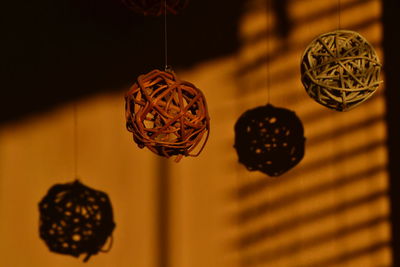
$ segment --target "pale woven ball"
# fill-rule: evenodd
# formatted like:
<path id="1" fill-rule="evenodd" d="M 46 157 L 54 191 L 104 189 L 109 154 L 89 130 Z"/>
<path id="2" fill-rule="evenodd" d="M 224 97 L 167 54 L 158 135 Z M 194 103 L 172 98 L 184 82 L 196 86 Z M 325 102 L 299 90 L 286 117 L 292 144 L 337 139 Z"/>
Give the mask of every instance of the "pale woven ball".
<path id="1" fill-rule="evenodd" d="M 339 111 L 347 111 L 359 105 L 373 95 L 381 83 L 380 78 L 381 65 L 375 51 L 368 41 L 357 32 L 345 30 L 338 30 L 321 35 L 312 41 L 305 50 L 302 57 L 301 68 L 301 80 L 309 96 L 319 103 L 331 109 Z"/>
<path id="2" fill-rule="evenodd" d="M 128 130 L 133 133 L 133 138 L 140 148 L 146 147 L 156 154 L 166 157 L 177 156 L 175 161 L 179 161 L 183 156 L 198 156 L 204 147 L 208 138 L 210 127 L 206 100 L 202 92 L 191 83 L 179 80 L 173 72 L 154 70 L 147 74 L 139 76 L 136 83 L 132 86 L 125 96 L 126 106 L 126 126 Z"/>
<path id="3" fill-rule="evenodd" d="M 138 13 L 142 14 L 146 16 L 159 16 L 165 14 L 165 11 L 170 14 L 177 14 L 187 6 L 189 0 L 121 0 L 123 4 L 132 10 Z"/>

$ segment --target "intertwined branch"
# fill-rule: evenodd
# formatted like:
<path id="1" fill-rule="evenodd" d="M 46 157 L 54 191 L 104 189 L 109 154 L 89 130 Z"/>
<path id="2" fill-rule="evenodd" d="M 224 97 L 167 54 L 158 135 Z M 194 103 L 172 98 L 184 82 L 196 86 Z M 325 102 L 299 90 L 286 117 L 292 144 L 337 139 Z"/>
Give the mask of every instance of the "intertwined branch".
<path id="1" fill-rule="evenodd" d="M 377 89 L 381 82 L 379 78 L 381 67 L 379 60 L 372 46 L 359 34 L 353 31 L 339 30 L 321 35 L 311 42 L 303 54 L 301 68 L 302 78 L 302 82 L 305 87 L 308 94 L 319 103 L 329 108 L 341 111 L 346 111 L 359 105 L 371 96 Z"/>
<path id="2" fill-rule="evenodd" d="M 196 156 L 200 154 L 208 138 L 210 127 L 206 101 L 202 92 L 191 83 L 179 80 L 174 73 L 154 70 L 147 74 L 139 76 L 138 80 L 130 89 L 125 96 L 126 104 L 126 113 L 127 129 L 133 133 L 134 140 L 140 148 L 147 147 L 156 154 L 167 157 L 177 155 L 176 161 L 178 161 L 184 156 Z M 202 143 L 200 148 L 197 152 L 193 152 L 196 146 Z"/>

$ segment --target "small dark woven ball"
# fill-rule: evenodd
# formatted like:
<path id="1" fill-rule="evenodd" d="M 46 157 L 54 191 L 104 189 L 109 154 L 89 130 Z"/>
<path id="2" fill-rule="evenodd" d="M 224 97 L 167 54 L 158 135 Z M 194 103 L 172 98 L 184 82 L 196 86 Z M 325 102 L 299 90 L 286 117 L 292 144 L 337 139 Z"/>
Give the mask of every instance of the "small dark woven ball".
<path id="1" fill-rule="evenodd" d="M 339 111 L 347 111 L 359 105 L 372 96 L 379 86 L 381 82 L 379 77 L 381 69 L 381 65 L 375 51 L 365 38 L 356 32 L 345 30 L 340 30 L 327 33 L 321 35 L 311 42 L 304 52 L 301 65 L 302 82 L 309 96 L 319 103 L 331 109 Z"/>
<path id="2" fill-rule="evenodd" d="M 47 194 L 39 203 L 40 219 L 40 227 L 39 225 L 40 236 L 45 242 L 49 249 L 54 252 L 78 257 L 82 254 L 86 254 L 84 261 L 88 261 L 91 256 L 99 252 L 110 237 L 115 227 L 111 204 L 107 194 L 90 188 L 77 181 L 71 183 L 57 184 L 50 188 Z"/>
<path id="3" fill-rule="evenodd" d="M 142 14 L 146 16 L 159 16 L 165 14 L 165 9 L 169 13 L 175 15 L 185 8 L 188 4 L 188 0 L 121 0 L 127 7 L 136 12 Z"/>
<path id="4" fill-rule="evenodd" d="M 133 133 L 133 138 L 140 148 L 146 147 L 158 155 L 166 157 L 177 156 L 176 161 L 178 161 L 184 156 L 198 156 L 204 147 L 208 138 L 210 126 L 206 100 L 202 92 L 192 84 L 188 82 L 179 80 L 174 73 L 156 70 L 154 70 L 149 73 L 138 77 L 137 81 L 130 89 L 125 96 L 126 126 L 128 130 Z"/>
<path id="5" fill-rule="evenodd" d="M 246 166 L 249 171 L 260 171 L 270 176 L 279 176 L 293 167 L 300 162 L 304 155 L 305 140 L 303 127 L 301 122 L 294 112 L 283 108 L 277 108 L 269 104 L 268 105 L 259 107 L 249 110 L 242 114 L 235 125 L 235 142 L 234 146 L 237 152 L 239 158 L 239 162 Z"/>

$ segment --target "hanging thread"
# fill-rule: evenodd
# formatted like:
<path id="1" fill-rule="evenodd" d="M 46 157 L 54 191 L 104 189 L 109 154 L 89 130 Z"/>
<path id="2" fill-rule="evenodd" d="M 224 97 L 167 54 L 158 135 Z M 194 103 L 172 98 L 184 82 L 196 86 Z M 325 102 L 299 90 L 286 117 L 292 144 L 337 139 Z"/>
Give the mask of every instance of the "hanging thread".
<path id="1" fill-rule="evenodd" d="M 338 20 L 338 30 L 342 29 L 341 28 L 341 1 L 339 0 L 337 0 L 337 4 Z"/>
<path id="2" fill-rule="evenodd" d="M 164 0 L 164 45 L 165 63 L 165 71 L 169 70 L 168 63 L 168 42 L 167 25 L 167 0 Z"/>
<path id="3" fill-rule="evenodd" d="M 78 103 L 74 102 L 73 107 L 73 146 L 74 174 L 75 179 L 78 179 L 78 132 L 77 127 L 78 129 L 78 123 L 77 104 Z"/>
<path id="4" fill-rule="evenodd" d="M 272 34 L 273 33 L 271 28 L 270 27 L 270 18 L 271 4 L 271 0 L 267 0 L 266 20 L 267 31 L 266 50 L 267 48 L 266 57 L 266 61 L 267 81 L 267 102 L 269 105 L 270 101 L 270 43 L 269 39 L 271 38 Z"/>

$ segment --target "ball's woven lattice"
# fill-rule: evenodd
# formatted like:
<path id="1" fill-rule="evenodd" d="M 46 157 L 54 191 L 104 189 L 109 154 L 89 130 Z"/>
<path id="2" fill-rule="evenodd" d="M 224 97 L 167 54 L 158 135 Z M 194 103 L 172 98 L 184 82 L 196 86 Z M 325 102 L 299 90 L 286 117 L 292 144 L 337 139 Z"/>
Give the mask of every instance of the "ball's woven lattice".
<path id="1" fill-rule="evenodd" d="M 133 138 L 140 148 L 146 147 L 158 155 L 166 157 L 177 155 L 176 161 L 178 161 L 184 156 L 196 156 L 200 154 L 208 138 L 210 126 L 206 100 L 202 92 L 192 84 L 188 82 L 179 80 L 173 72 L 154 70 L 147 74 L 139 76 L 136 83 L 132 86 L 125 96 L 126 106 L 126 126 L 129 131 L 133 133 Z M 199 145 L 199 149 L 195 148 Z"/>
<path id="2" fill-rule="evenodd" d="M 86 254 L 85 263 L 93 255 L 98 253 L 112 233 L 115 226 L 112 209 L 108 196 L 104 193 L 85 186 L 78 181 L 71 183 L 57 184 L 50 188 L 47 194 L 39 203 L 40 219 L 40 227 L 39 225 L 40 236 L 45 242 L 50 250 L 57 253 L 66 254 L 78 257 L 82 254 Z"/>
<path id="3" fill-rule="evenodd" d="M 270 176 L 279 176 L 293 167 L 300 162 L 304 155 L 305 140 L 303 127 L 301 122 L 294 112 L 281 108 L 277 108 L 269 104 L 268 105 L 259 107 L 249 110 L 242 114 L 235 125 L 235 142 L 234 146 L 237 152 L 239 158 L 239 162 L 246 166 L 248 170 L 253 171 L 258 170 Z"/>
<path id="4" fill-rule="evenodd" d="M 374 49 L 361 35 L 356 32 L 345 30 L 340 30 L 327 33 L 321 35 L 311 42 L 304 52 L 302 59 L 301 68 L 302 82 L 309 96 L 319 103 L 329 108 L 340 111 L 344 111 L 349 110 L 357 106 L 370 97 L 378 89 L 380 82 L 379 77 L 381 69 L 381 65 Z"/>
<path id="5" fill-rule="evenodd" d="M 121 0 L 127 7 L 138 13 L 140 13 L 146 16 L 159 16 L 165 14 L 165 9 L 169 13 L 175 15 L 185 8 L 188 4 L 188 0 Z"/>

